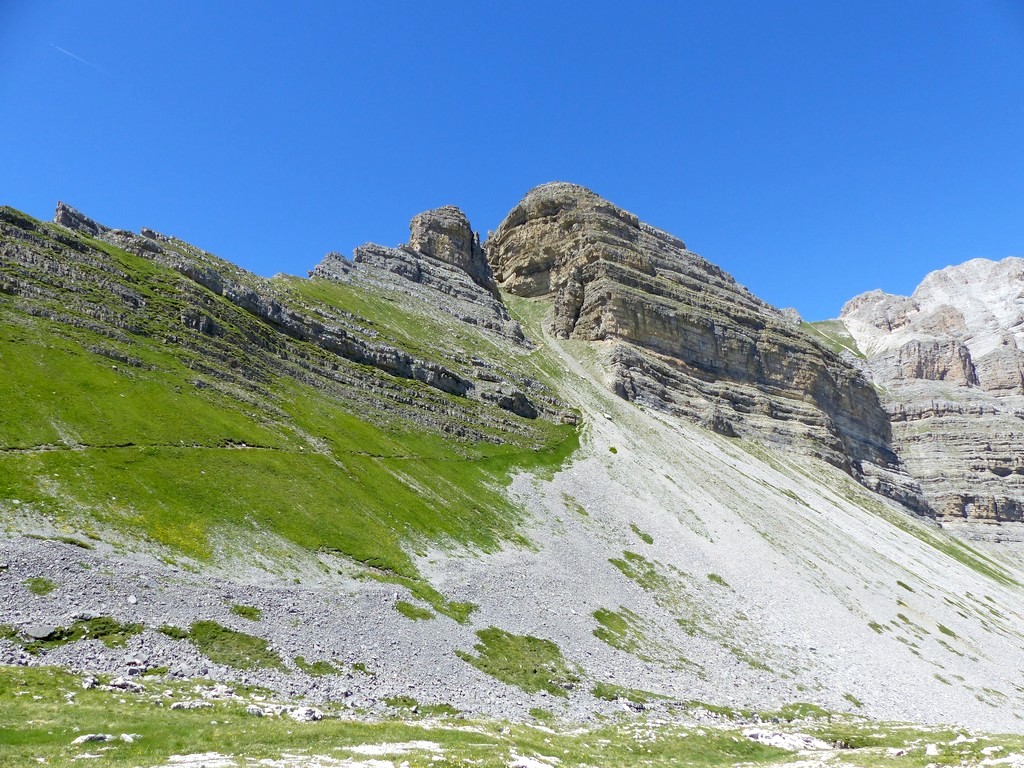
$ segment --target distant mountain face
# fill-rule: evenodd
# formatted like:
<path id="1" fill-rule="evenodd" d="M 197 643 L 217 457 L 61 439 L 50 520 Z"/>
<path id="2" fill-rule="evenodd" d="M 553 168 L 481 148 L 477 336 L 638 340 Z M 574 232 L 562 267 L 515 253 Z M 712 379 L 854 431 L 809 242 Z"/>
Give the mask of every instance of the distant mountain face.
<path id="1" fill-rule="evenodd" d="M 1024 520 L 1024 259 L 1008 258 L 998 262 L 976 259 L 929 274 L 909 298 L 873 291 L 854 298 L 844 306 L 840 319 L 866 358 L 866 368 L 878 386 L 893 425 L 893 445 L 939 515 L 950 522 L 989 523 Z"/>

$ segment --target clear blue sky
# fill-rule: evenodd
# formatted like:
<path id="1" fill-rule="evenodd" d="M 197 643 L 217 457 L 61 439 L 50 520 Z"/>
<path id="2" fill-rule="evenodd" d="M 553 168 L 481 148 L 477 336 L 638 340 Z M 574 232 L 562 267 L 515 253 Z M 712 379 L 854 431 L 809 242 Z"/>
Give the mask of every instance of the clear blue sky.
<path id="1" fill-rule="evenodd" d="M 311 2 L 0 0 L 0 201 L 47 219 L 60 198 L 108 225 L 137 229 L 143 225 L 181 237 L 259 273 L 306 273 L 329 249 L 347 253 L 363 242 L 403 243 L 413 214 L 446 203 L 461 206 L 481 233 L 493 228 L 529 188 L 552 179 L 578 182 L 676 235 L 770 303 L 798 308 L 809 320 L 835 316 L 846 299 L 871 288 L 908 293 L 928 271 L 975 257 L 1024 256 L 1024 3 L 1019 0 L 652 2 Z"/>

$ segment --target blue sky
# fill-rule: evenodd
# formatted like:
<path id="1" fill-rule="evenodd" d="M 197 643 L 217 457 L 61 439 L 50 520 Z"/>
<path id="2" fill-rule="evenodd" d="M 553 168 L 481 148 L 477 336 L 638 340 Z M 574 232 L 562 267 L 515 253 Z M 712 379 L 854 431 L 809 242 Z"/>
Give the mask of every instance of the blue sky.
<path id="1" fill-rule="evenodd" d="M 846 299 L 869 288 L 908 293 L 928 271 L 976 257 L 1024 256 L 1024 4 L 1016 0 L 659 2 L 253 2 L 0 0 L 0 202 L 48 219 L 60 198 L 108 225 L 174 234 L 262 274 L 305 273 L 330 249 L 347 253 L 367 240 L 392 245 L 406 240 L 408 220 L 419 211 L 449 203 L 461 206 L 484 236 L 536 184 L 558 179 L 580 183 L 682 239 L 772 304 L 796 307 L 808 320 L 835 316 Z"/>

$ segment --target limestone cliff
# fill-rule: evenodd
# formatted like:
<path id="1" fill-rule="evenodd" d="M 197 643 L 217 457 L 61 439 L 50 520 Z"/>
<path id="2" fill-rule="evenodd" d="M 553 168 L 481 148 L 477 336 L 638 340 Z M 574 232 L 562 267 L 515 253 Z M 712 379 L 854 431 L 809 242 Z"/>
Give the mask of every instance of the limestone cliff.
<path id="1" fill-rule="evenodd" d="M 864 483 L 917 509 L 925 509 L 890 445 L 890 425 L 873 387 L 854 367 L 806 335 L 789 317 L 753 296 L 725 272 L 687 249 L 681 240 L 651 226 L 585 188 L 557 182 L 533 189 L 509 214 L 485 246 L 499 286 L 521 296 L 551 296 L 554 304 L 552 330 L 557 336 L 605 343 L 612 388 L 621 396 L 696 421 L 724 434 L 752 438 L 815 454 L 857 476 Z"/>
<path id="2" fill-rule="evenodd" d="M 873 291 L 848 301 L 840 318 L 867 358 L 867 368 L 883 391 L 883 400 L 892 420 L 894 445 L 935 509 L 945 520 L 970 523 L 1024 521 L 1024 259 L 1010 257 L 999 262 L 977 259 L 929 274 L 909 298 Z"/>

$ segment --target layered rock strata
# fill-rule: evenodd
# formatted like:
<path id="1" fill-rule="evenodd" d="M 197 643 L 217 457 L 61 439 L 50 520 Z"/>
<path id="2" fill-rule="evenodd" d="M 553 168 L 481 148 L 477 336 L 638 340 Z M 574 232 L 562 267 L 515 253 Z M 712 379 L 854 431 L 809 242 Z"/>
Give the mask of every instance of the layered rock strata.
<path id="1" fill-rule="evenodd" d="M 787 316 L 753 296 L 722 270 L 687 249 L 680 239 L 641 222 L 638 218 L 582 187 L 554 182 L 534 189 L 512 210 L 485 246 L 496 280 L 503 289 L 522 296 L 550 296 L 554 303 L 552 331 L 557 336 L 605 343 L 612 388 L 620 396 L 697 421 L 721 433 L 756 439 L 817 455 L 857 476 L 868 486 L 896 498 L 917 510 L 925 510 L 917 491 L 890 446 L 890 424 L 872 386 L 853 366 L 810 338 Z"/>
<path id="2" fill-rule="evenodd" d="M 504 435 L 532 435 L 531 419 L 572 419 L 548 388 L 514 370 L 503 355 L 490 354 L 465 360 L 403 348 L 379 338 L 373 322 L 330 302 L 313 300 L 292 288 L 297 278 L 265 280 L 180 240 L 145 229 L 138 233 L 106 227 L 61 202 L 51 227 L 9 209 L 0 210 L 0 292 L 13 297 L 12 309 L 88 334 L 93 353 L 143 366 L 131 353 L 136 339 L 157 337 L 196 374 L 196 386 L 213 387 L 269 410 L 266 418 L 280 418 L 273 410 L 273 381 L 289 377 L 332 393 L 366 418 L 409 423 L 471 441 L 502 442 Z M 495 349 L 523 349 L 526 341 L 490 288 L 476 284 L 472 271 L 480 272 L 481 250 L 475 236 L 458 240 L 464 230 L 451 228 L 451 215 L 435 217 L 428 213 L 416 218 L 423 238 L 402 250 L 407 262 L 430 263 L 418 285 L 421 299 L 432 308 L 449 307 L 453 325 L 463 321 L 492 333 Z M 143 275 L 123 263 L 106 243 L 160 265 L 151 275 Z M 464 268 L 421 254 L 415 248 L 421 241 L 441 256 L 456 260 L 467 254 Z M 409 280 L 379 280 L 392 288 Z M 453 407 L 452 397 L 467 403 L 465 407 Z"/>
<path id="3" fill-rule="evenodd" d="M 866 367 L 883 393 L 882 398 L 892 420 L 894 445 L 939 515 L 950 522 L 995 523 L 1024 520 L 1024 259 L 1010 257 L 999 262 L 977 259 L 929 274 L 910 297 L 872 291 L 848 301 L 839 317 L 866 357 Z"/>

